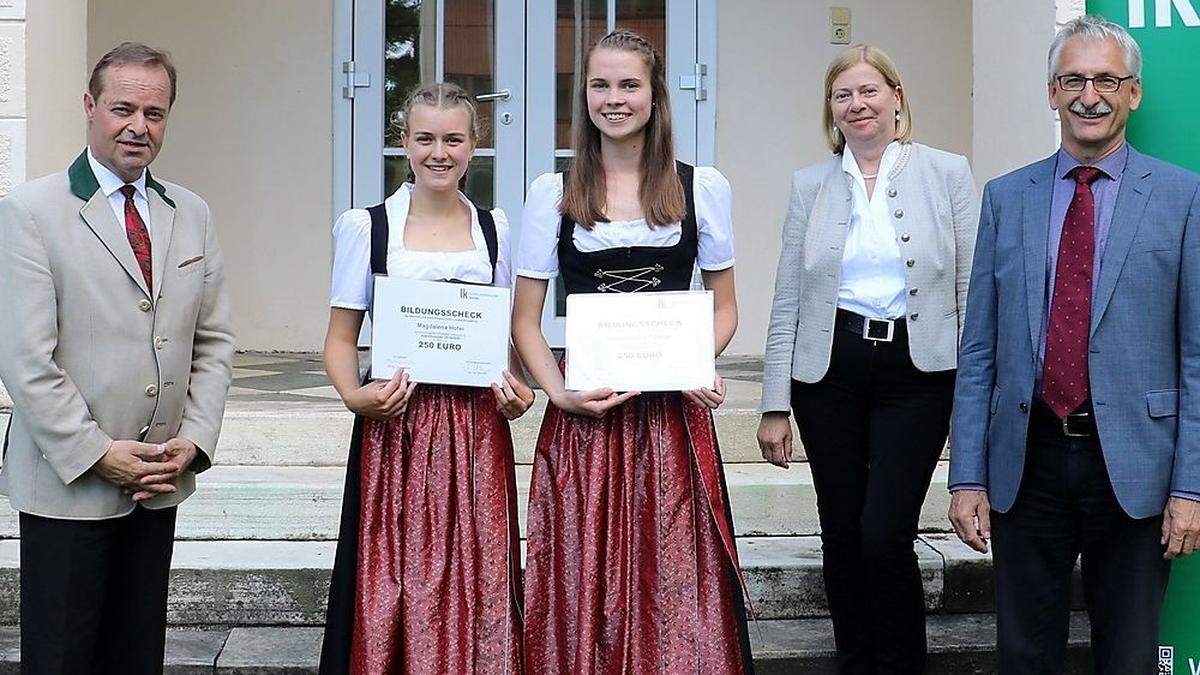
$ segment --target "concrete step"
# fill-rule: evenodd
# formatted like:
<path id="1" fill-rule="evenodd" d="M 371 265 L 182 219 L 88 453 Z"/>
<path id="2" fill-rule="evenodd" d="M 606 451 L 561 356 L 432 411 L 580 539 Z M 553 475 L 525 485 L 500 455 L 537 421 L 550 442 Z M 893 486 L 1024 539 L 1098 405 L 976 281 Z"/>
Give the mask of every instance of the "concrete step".
<path id="1" fill-rule="evenodd" d="M 308 542 L 264 541 L 180 541 L 175 544 L 168 617 L 173 625 L 211 626 L 268 625 L 320 625 L 323 621 L 336 543 L 331 541 Z M 818 537 L 742 537 L 737 542 L 754 614 L 761 619 L 788 619 L 826 616 L 827 608 L 822 579 L 822 559 Z M 967 550 L 964 546 L 944 536 L 924 535 L 913 544 L 923 574 L 925 605 L 930 612 L 965 613 L 991 612 L 994 608 L 990 558 Z M 0 541 L 0 625 L 17 623 L 19 577 L 17 540 Z"/>
<path id="2" fill-rule="evenodd" d="M 180 509 L 176 536 L 182 539 L 330 540 L 336 538 L 344 480 L 343 467 L 283 466 L 217 466 L 200 476 L 197 492 Z M 738 535 L 807 535 L 819 532 L 812 476 L 807 463 L 799 463 L 786 470 L 763 463 L 727 464 L 725 470 L 736 530 Z M 946 514 L 950 497 L 946 489 L 947 466 L 944 461 L 937 469 L 925 502 L 919 524 L 922 531 L 947 531 Z M 524 533 L 531 466 L 517 466 L 519 519 Z M 7 507 L 6 499 L 0 496 L 0 538 L 18 537 L 17 514 Z"/>
<path id="3" fill-rule="evenodd" d="M 233 400 L 229 402 L 217 451 L 217 462 L 232 465 L 335 466 L 344 465 L 354 417 L 339 401 L 317 402 L 274 402 Z M 729 462 L 763 462 L 756 440 L 759 417 L 757 412 L 759 384 L 751 382 L 729 381 L 727 402 L 714 413 L 722 455 Z M 540 425 L 548 400 L 540 391 L 533 408 L 511 425 L 517 464 L 530 464 Z"/>
<path id="4" fill-rule="evenodd" d="M 170 629 L 167 634 L 166 675 L 307 675 L 317 672 L 322 631 L 320 627 L 237 627 L 230 629 Z M 752 652 L 756 669 L 760 675 L 833 675 L 836 671 L 831 623 L 826 619 L 762 620 L 750 626 Z M 929 658 L 926 675 L 989 675 L 996 673 L 994 617 L 987 615 L 941 615 L 928 618 Z M 1091 672 L 1087 618 L 1080 614 L 1072 615 L 1066 675 L 1080 675 Z M 0 675 L 16 675 L 19 670 L 19 629 L 0 627 Z"/>

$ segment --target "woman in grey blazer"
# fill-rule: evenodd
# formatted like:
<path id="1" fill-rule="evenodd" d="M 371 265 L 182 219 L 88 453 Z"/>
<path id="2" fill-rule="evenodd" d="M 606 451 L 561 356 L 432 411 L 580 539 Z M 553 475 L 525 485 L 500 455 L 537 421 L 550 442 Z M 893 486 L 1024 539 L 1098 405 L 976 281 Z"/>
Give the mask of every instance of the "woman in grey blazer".
<path id="1" fill-rule="evenodd" d="M 973 179 L 966 158 L 912 142 L 912 117 L 896 66 L 880 49 L 857 44 L 834 58 L 826 74 L 824 124 L 833 158 L 796 172 L 786 221 L 765 355 L 759 444 L 766 459 L 785 468 L 793 458 L 789 408 L 794 414 L 814 480 L 820 517 L 825 581 L 842 673 L 920 673 L 925 663 L 924 595 L 913 544 L 922 503 L 947 436 L 955 374 L 957 343 L 963 320 L 978 211 Z"/>

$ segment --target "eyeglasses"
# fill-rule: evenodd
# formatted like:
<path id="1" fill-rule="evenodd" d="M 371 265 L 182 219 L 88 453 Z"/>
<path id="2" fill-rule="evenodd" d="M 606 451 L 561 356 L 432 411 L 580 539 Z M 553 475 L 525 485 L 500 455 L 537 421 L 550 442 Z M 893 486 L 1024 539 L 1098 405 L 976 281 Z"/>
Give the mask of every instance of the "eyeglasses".
<path id="1" fill-rule="evenodd" d="M 1120 77 L 1111 75 L 1103 75 L 1092 77 L 1086 77 L 1079 75 L 1069 74 L 1055 77 L 1058 85 L 1063 91 L 1074 92 L 1083 91 L 1089 81 L 1093 84 L 1095 91 L 1101 93 L 1114 93 L 1118 91 L 1124 81 L 1135 79 L 1133 75 Z"/>

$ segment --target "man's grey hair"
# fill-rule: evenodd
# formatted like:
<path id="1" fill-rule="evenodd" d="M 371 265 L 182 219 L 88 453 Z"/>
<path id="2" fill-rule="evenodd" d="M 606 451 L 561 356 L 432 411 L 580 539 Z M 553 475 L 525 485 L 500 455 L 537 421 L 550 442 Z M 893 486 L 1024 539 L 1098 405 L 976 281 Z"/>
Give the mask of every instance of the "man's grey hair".
<path id="1" fill-rule="evenodd" d="M 1067 41 L 1076 36 L 1088 41 L 1093 41 L 1111 38 L 1121 45 L 1125 54 L 1125 64 L 1129 74 L 1140 80 L 1142 68 L 1142 53 L 1139 45 L 1124 27 L 1098 15 L 1084 15 L 1066 23 L 1056 36 L 1050 47 L 1048 59 L 1048 81 L 1052 81 L 1057 74 L 1061 52 Z"/>

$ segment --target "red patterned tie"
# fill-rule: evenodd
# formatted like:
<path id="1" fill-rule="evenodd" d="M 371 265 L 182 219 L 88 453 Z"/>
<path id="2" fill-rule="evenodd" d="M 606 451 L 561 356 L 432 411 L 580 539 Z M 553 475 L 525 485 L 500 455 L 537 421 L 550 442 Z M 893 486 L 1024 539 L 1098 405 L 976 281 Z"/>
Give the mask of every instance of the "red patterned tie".
<path id="1" fill-rule="evenodd" d="M 1076 410 L 1089 397 L 1088 352 L 1095 242 L 1095 202 L 1090 186 L 1100 174 L 1100 170 L 1093 167 L 1078 167 L 1074 170 L 1075 190 L 1064 221 L 1059 247 L 1050 314 L 1043 374 L 1043 399 L 1060 419 Z"/>
<path id="2" fill-rule="evenodd" d="M 124 211 L 126 232 L 130 244 L 141 270 L 148 289 L 153 289 L 152 283 L 151 242 L 147 228 L 134 202 L 135 187 L 127 184 L 120 188 L 120 192 L 125 196 Z"/>

